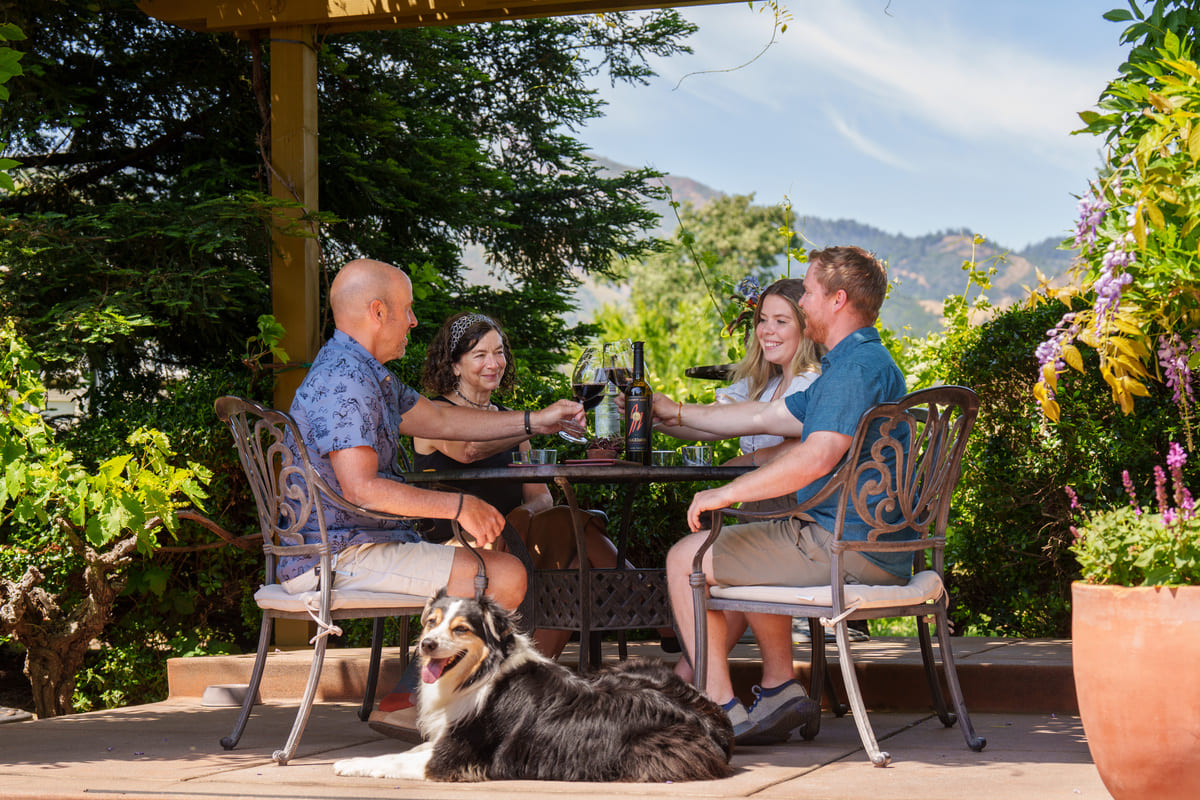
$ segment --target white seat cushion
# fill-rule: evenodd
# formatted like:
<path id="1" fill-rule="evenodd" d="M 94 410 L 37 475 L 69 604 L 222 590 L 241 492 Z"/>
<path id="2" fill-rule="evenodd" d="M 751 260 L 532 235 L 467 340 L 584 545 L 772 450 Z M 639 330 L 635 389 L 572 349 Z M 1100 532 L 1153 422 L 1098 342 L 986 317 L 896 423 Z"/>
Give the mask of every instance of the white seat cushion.
<path id="1" fill-rule="evenodd" d="M 912 604 L 931 601 L 940 597 L 944 590 L 940 576 L 934 570 L 926 570 L 915 574 L 905 585 L 869 585 L 845 584 L 844 595 L 846 607 L 870 608 Z M 711 586 L 711 594 L 714 598 L 805 605 L 832 606 L 832 590 L 830 586 L 814 586 L 796 587 L 759 585 L 761 586 Z"/>
<path id="2" fill-rule="evenodd" d="M 332 610 L 363 609 L 373 609 L 394 607 L 423 608 L 428 598 L 420 596 L 404 594 L 335 589 L 331 593 Z M 312 591 L 290 594 L 279 584 L 262 585 L 255 593 L 254 598 L 260 608 L 278 611 L 294 612 L 315 611 L 319 609 L 320 597 L 319 591 Z"/>

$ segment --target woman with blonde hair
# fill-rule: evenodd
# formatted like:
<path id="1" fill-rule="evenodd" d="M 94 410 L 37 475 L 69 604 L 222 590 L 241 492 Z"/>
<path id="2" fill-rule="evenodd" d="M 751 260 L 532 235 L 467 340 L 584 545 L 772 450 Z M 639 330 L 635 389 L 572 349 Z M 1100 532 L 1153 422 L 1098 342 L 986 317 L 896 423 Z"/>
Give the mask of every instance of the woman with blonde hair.
<path id="1" fill-rule="evenodd" d="M 821 348 L 804 334 L 805 316 L 798 303 L 804 291 L 802 278 L 787 278 L 776 281 L 761 292 L 755 309 L 752 333 L 747 339 L 746 354 L 734 369 L 731 385 L 717 390 L 716 403 L 740 402 L 753 399 L 766 403 L 803 390 L 819 376 Z M 768 435 L 741 436 L 741 454 L 725 463 L 729 465 L 759 466 L 772 458 L 784 442 L 784 437 Z M 709 441 L 725 438 L 706 431 L 685 425 L 660 424 L 656 430 L 679 439 Z"/>
<path id="2" fill-rule="evenodd" d="M 716 404 L 756 400 L 766 403 L 804 390 L 819 377 L 822 348 L 805 335 L 805 315 L 799 304 L 804 291 L 802 278 L 786 278 L 774 282 L 761 293 L 754 311 L 752 335 L 747 337 L 746 354 L 733 370 L 732 385 L 716 390 Z M 784 448 L 785 437 L 761 434 L 740 437 L 741 454 L 724 463 L 736 466 L 762 466 Z M 679 439 L 711 441 L 725 438 L 691 426 L 659 424 L 655 429 Z M 742 612 L 726 612 L 727 648 L 732 649 L 749 626 Z M 795 495 L 789 494 L 777 498 L 742 504 L 743 509 L 758 511 L 782 510 L 795 504 Z M 685 417 L 681 403 L 679 418 Z"/>

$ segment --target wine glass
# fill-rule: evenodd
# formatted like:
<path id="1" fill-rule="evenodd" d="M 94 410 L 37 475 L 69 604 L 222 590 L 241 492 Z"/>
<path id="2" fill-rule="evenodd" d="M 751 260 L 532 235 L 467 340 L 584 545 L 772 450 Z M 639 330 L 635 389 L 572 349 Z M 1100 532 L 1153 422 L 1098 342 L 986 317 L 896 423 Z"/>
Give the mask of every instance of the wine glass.
<path id="1" fill-rule="evenodd" d="M 624 338 L 604 345 L 604 362 L 608 372 L 608 378 L 623 392 L 631 379 L 632 365 L 632 343 L 630 339 Z"/>
<path id="2" fill-rule="evenodd" d="M 582 404 L 585 411 L 594 408 L 602 398 L 607 379 L 607 373 L 601 349 L 594 347 L 585 347 L 581 353 L 574 368 L 571 385 L 574 399 Z M 577 444 L 582 444 L 588 441 L 587 437 L 578 437 L 565 431 L 558 431 L 561 438 Z"/>

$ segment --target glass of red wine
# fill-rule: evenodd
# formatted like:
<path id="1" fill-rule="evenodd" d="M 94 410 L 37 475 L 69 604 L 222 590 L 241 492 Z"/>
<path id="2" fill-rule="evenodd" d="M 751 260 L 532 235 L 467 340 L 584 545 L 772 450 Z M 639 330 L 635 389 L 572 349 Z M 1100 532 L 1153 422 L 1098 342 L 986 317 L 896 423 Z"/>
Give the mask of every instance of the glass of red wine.
<path id="1" fill-rule="evenodd" d="M 604 364 L 608 371 L 608 378 L 623 393 L 630 380 L 632 369 L 632 344 L 630 339 L 626 338 L 604 344 L 603 353 Z"/>
<path id="2" fill-rule="evenodd" d="M 591 410 L 601 401 L 608 378 L 608 371 L 604 362 L 602 349 L 594 347 L 588 347 L 583 349 L 576 363 L 572 377 L 572 390 L 574 399 L 582 404 L 585 410 Z M 561 438 L 577 444 L 582 444 L 588 441 L 587 437 L 578 437 L 563 431 L 558 431 Z"/>

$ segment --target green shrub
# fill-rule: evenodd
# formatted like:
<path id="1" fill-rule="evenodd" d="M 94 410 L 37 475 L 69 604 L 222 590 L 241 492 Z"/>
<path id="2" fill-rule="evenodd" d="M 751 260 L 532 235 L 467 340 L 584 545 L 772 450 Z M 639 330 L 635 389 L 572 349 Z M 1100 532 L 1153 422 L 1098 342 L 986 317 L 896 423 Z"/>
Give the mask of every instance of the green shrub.
<path id="1" fill-rule="evenodd" d="M 1121 475 L 1124 469 L 1142 481 L 1165 456 L 1169 443 L 1181 435 L 1179 414 L 1168 392 L 1155 383 L 1148 398 L 1138 398 L 1134 413 L 1126 416 L 1112 401 L 1111 391 L 1094 369 L 1063 376 L 1057 391 L 1064 415 L 1055 425 L 1046 422 L 1030 391 L 1038 373 L 1034 347 L 1067 309 L 1055 301 L 1034 308 L 1014 307 L 952 342 L 940 355 L 945 382 L 973 387 L 981 398 L 981 411 L 965 457 L 948 540 L 947 569 L 957 629 L 1013 636 L 1069 636 L 1070 582 L 1079 575 L 1075 558 L 1068 548 L 1072 541 L 1069 501 L 1062 487 L 1071 485 L 1088 506 L 1125 503 Z"/>

